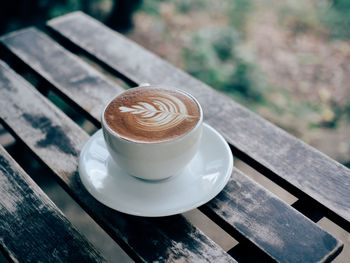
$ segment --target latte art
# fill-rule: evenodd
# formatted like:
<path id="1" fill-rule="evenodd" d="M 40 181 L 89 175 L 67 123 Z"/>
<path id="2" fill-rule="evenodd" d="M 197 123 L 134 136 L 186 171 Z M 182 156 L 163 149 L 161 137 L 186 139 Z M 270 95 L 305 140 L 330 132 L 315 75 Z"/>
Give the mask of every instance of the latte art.
<path id="1" fill-rule="evenodd" d="M 107 124 L 122 137 L 128 140 L 144 142 L 151 142 L 164 141 L 178 137 L 190 131 L 198 122 L 200 118 L 200 110 L 198 105 L 193 98 L 186 94 L 181 92 L 162 89 L 153 87 L 136 88 L 126 91 L 111 102 L 106 109 L 104 116 Z"/>
<path id="2" fill-rule="evenodd" d="M 143 102 L 139 102 L 131 107 L 127 107 L 123 106 L 119 107 L 120 112 L 137 115 L 136 120 L 139 125 L 140 123 L 140 129 L 152 131 L 158 131 L 168 129 L 173 127 L 177 125 L 187 118 L 196 117 L 188 115 L 187 108 L 182 101 L 171 95 L 166 94 L 161 97 L 151 97 L 151 103 Z"/>

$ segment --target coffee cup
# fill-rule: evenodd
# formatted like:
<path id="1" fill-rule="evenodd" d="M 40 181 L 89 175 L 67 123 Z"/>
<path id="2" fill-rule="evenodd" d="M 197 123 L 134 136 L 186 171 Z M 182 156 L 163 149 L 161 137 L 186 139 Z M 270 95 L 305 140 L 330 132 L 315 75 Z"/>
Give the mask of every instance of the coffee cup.
<path id="1" fill-rule="evenodd" d="M 193 96 L 186 92 L 181 90 L 165 87 L 148 85 L 150 86 L 141 86 L 127 90 L 112 99 L 105 107 L 102 113 L 102 126 L 104 138 L 109 152 L 112 158 L 116 163 L 120 167 L 128 174 L 146 180 L 161 180 L 177 174 L 192 160 L 198 149 L 202 132 L 203 113 L 200 104 Z"/>

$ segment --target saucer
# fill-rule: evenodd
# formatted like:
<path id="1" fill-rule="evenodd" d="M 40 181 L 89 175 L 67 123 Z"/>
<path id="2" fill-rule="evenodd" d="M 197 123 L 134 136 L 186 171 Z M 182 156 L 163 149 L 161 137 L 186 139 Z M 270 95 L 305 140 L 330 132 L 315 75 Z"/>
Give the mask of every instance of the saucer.
<path id="1" fill-rule="evenodd" d="M 79 166 L 79 172 L 82 183 L 92 196 L 105 205 L 118 211 L 133 215 L 149 217 L 166 216 L 185 212 L 202 205 L 216 196 L 224 187 L 230 178 L 233 166 L 233 158 L 229 146 L 222 136 L 213 128 L 207 124 L 203 123 L 203 132 L 198 152 L 189 164 L 178 174 L 166 179 L 159 181 L 150 181 L 139 179 L 129 175 L 120 168 L 111 158 L 106 147 L 103 135 L 101 130 L 97 131 L 89 140 L 85 145 L 80 155 Z"/>

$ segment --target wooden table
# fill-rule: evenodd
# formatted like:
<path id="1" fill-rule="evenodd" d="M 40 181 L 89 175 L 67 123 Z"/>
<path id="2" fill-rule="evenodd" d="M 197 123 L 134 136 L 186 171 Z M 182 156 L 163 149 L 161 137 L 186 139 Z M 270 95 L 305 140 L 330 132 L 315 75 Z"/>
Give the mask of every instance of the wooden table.
<path id="1" fill-rule="evenodd" d="M 27 28 L 1 37 L 0 86 L 0 114 L 2 124 L 26 150 L 48 168 L 58 182 L 105 231 L 137 262 L 251 262 L 254 258 L 258 261 L 294 262 L 329 262 L 338 255 L 344 246 L 341 242 L 315 224 L 324 215 L 349 233 L 350 227 L 350 170 L 199 81 L 90 17 L 80 12 L 76 12 L 48 21 L 46 33 L 34 28 Z M 235 167 L 230 180 L 222 193 L 199 209 L 240 243 L 229 251 L 225 251 L 182 215 L 159 218 L 145 218 L 127 215 L 108 208 L 94 199 L 81 184 L 77 169 L 79 153 L 90 136 L 73 119 L 50 101 L 46 95 L 49 89 L 64 101 L 65 108 L 72 108 L 99 128 L 101 110 L 108 100 L 128 86 L 135 86 L 143 82 L 174 85 L 193 94 L 203 106 L 205 121 L 218 130 L 229 143 L 234 155 L 296 196 L 299 200 L 290 206 Z M 43 261 L 77 262 L 104 261 L 103 256 L 75 230 L 66 218 L 5 150 L 0 148 L 0 244 L 3 252 L 10 260 L 22 262 Z M 122 80 L 119 85 L 75 54 L 82 55 Z"/>

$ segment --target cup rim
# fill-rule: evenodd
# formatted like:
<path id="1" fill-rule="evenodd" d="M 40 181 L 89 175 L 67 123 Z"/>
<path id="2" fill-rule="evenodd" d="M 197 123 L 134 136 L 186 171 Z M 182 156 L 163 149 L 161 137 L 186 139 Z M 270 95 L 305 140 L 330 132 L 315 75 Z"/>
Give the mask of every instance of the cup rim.
<path id="1" fill-rule="evenodd" d="M 168 144 L 183 140 L 188 136 L 193 133 L 202 125 L 203 119 L 203 111 L 201 106 L 197 99 L 194 96 L 187 92 L 183 90 L 175 88 L 170 88 L 173 86 L 148 84 L 148 85 L 143 86 L 139 86 L 132 88 L 131 89 L 137 89 L 148 88 L 152 87 L 166 89 L 164 90 L 176 91 L 184 94 L 192 99 L 197 105 L 199 109 L 200 115 L 200 117 L 197 123 L 191 130 L 184 134 L 180 136 L 173 139 L 163 141 L 159 142 L 152 142 L 132 141 L 120 136 L 120 135 L 108 126 L 105 120 L 104 116 L 105 111 L 111 102 L 119 96 L 126 92 L 130 89 L 127 89 L 118 94 L 108 101 L 104 107 L 103 111 L 102 112 L 101 120 L 102 128 L 106 130 L 115 137 L 127 143 L 137 144 L 144 145 L 161 145 Z"/>

